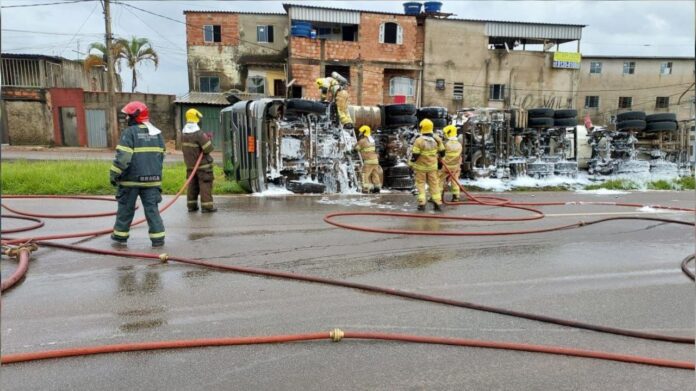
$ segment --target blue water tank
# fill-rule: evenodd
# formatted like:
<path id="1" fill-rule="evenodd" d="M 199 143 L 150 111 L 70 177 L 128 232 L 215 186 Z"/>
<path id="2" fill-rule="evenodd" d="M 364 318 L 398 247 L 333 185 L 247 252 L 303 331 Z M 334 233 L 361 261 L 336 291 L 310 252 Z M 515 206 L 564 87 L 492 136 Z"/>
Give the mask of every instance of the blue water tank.
<path id="1" fill-rule="evenodd" d="M 426 13 L 440 13 L 443 2 L 434 1 L 430 1 L 432 2 L 425 2 L 424 4 L 424 8 Z"/>
<path id="2" fill-rule="evenodd" d="M 303 21 L 293 20 L 291 24 L 291 36 L 305 37 L 309 38 L 312 28 L 311 22 Z"/>
<path id="3" fill-rule="evenodd" d="M 403 3 L 404 11 L 405 15 L 419 15 L 421 11 L 422 4 L 418 2 L 405 2 L 407 3 Z"/>

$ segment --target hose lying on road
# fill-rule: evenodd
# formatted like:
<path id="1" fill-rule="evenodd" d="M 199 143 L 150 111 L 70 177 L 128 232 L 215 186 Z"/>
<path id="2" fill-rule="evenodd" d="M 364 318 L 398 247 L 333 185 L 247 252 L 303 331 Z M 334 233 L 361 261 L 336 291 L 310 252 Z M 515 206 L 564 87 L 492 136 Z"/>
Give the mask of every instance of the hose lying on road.
<path id="1" fill-rule="evenodd" d="M 530 352 L 577 357 L 672 368 L 694 370 L 694 363 L 648 357 L 578 349 L 555 346 L 456 338 L 449 338 L 390 333 L 362 332 L 343 331 L 339 329 L 335 329 L 329 332 L 265 336 L 178 340 L 130 343 L 73 348 L 25 353 L 7 354 L 2 356 L 1 363 L 6 364 L 49 359 L 102 354 L 154 350 L 222 346 L 266 344 L 273 344 L 328 339 L 337 342 L 343 339 L 352 339 L 394 341 L 423 344 L 430 344 Z"/>
<path id="2" fill-rule="evenodd" d="M 681 268 L 683 272 L 687 277 L 693 281 L 696 281 L 696 274 L 688 267 L 689 263 L 693 261 L 696 257 L 695 255 L 689 255 L 683 260 L 681 264 Z"/>

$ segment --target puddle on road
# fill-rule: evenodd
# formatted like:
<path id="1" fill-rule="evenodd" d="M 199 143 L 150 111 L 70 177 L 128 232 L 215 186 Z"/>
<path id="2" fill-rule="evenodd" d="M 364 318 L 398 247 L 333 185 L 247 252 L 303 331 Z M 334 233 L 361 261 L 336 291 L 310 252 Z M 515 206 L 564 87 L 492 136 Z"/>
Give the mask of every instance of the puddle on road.
<path id="1" fill-rule="evenodd" d="M 118 327 L 121 332 L 135 332 L 143 330 L 156 328 L 161 326 L 166 323 L 163 319 L 153 319 L 151 320 L 145 320 L 127 323 L 123 324 Z"/>

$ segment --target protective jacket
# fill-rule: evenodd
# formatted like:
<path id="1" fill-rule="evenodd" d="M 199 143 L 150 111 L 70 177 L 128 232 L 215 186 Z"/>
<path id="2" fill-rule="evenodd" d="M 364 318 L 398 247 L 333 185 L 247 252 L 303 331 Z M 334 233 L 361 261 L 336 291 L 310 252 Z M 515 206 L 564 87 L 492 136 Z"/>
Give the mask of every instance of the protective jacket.
<path id="1" fill-rule="evenodd" d="M 362 137 L 358 142 L 355 148 L 360 154 L 363 162 L 363 164 L 379 164 L 379 157 L 376 151 L 375 142 L 373 137 L 370 136 L 366 137 Z"/>
<path id="2" fill-rule="evenodd" d="M 430 134 L 426 134 L 418 137 L 415 141 L 412 148 L 412 156 L 417 156 L 415 161 L 410 162 L 410 166 L 416 171 L 429 172 L 438 170 L 438 155 L 444 153 L 445 148 L 439 136 Z"/>
<path id="3" fill-rule="evenodd" d="M 457 138 L 448 138 L 444 145 L 445 147 L 445 156 L 443 159 L 444 165 L 451 169 L 459 169 L 461 165 L 462 160 L 461 156 L 463 147 Z"/>
<path id="4" fill-rule="evenodd" d="M 111 181 L 123 187 L 161 187 L 162 172 L 165 148 L 163 138 L 161 133 L 154 135 L 149 134 L 147 126 L 143 124 L 129 126 L 123 131 L 119 143 L 116 148 L 116 156 L 110 169 Z"/>
<path id="5" fill-rule="evenodd" d="M 201 130 L 190 133 L 182 133 L 182 150 L 186 166 L 188 170 L 193 169 L 200 153 L 204 153 L 204 157 L 198 169 L 200 171 L 211 171 L 212 167 L 213 159 L 210 155 L 214 148 L 212 143 Z"/>

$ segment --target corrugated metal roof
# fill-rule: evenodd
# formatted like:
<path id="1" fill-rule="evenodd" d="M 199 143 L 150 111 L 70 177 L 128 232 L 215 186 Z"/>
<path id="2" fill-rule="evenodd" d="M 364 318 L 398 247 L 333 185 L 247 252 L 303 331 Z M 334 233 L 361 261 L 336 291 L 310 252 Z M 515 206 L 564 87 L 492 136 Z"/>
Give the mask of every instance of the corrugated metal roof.
<path id="1" fill-rule="evenodd" d="M 285 16 L 287 13 L 277 12 L 255 12 L 233 11 L 211 10 L 184 10 L 183 12 L 184 14 L 191 13 L 197 13 L 228 14 L 232 14 L 253 15 L 274 15 Z"/>
<path id="2" fill-rule="evenodd" d="M 628 55 L 624 56 L 614 55 L 587 55 L 583 54 L 582 60 L 591 59 L 645 59 L 668 60 L 690 60 L 692 61 L 696 59 L 695 57 L 679 56 L 650 56 Z"/>
<path id="3" fill-rule="evenodd" d="M 229 102 L 227 101 L 225 93 L 218 93 L 196 92 L 189 92 L 189 93 L 177 98 L 174 103 L 185 104 L 200 104 L 217 105 L 228 106 Z"/>
<path id="4" fill-rule="evenodd" d="M 353 9 L 349 9 L 330 7 L 325 7 L 315 6 L 296 4 L 290 4 L 284 3 L 283 6 L 285 10 L 289 13 L 291 8 L 301 8 L 318 10 L 335 11 L 343 11 L 359 13 L 369 13 L 390 15 L 409 16 L 416 17 L 413 15 L 407 15 L 403 13 L 398 13 L 381 11 L 365 10 Z"/>
<path id="5" fill-rule="evenodd" d="M 526 38 L 535 39 L 552 39 L 577 40 L 581 39 L 583 26 L 557 25 L 546 25 L 530 23 L 487 22 L 485 26 L 485 32 L 487 36 L 492 37 Z"/>
<path id="6" fill-rule="evenodd" d="M 515 21 L 503 20 L 481 19 L 453 18 L 447 18 L 445 19 L 427 19 L 437 21 L 441 20 L 446 21 L 459 21 L 470 22 L 493 23 L 520 24 L 527 24 L 549 26 L 558 26 L 583 27 L 587 27 L 587 25 L 576 24 L 560 23 L 537 22 L 533 21 Z"/>
<path id="7" fill-rule="evenodd" d="M 343 24 L 360 24 L 360 12 L 348 10 L 331 9 L 325 8 L 301 6 L 294 5 L 288 9 L 289 16 L 291 20 L 301 20 L 317 22 L 323 22 Z"/>

